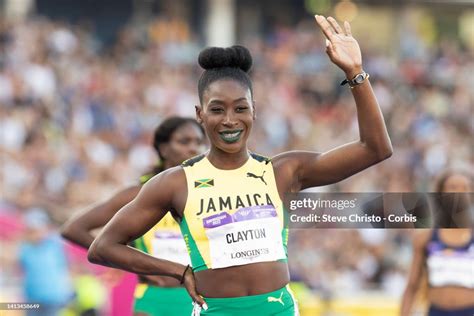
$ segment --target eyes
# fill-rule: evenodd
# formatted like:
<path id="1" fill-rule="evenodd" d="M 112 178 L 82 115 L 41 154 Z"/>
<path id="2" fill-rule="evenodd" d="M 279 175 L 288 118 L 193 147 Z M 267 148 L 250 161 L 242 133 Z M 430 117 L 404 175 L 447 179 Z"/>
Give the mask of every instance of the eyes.
<path id="1" fill-rule="evenodd" d="M 208 110 L 212 113 L 219 114 L 219 113 L 223 113 L 224 111 L 225 110 L 221 107 L 212 107 Z"/>
<path id="2" fill-rule="evenodd" d="M 213 106 L 211 105 L 208 111 L 214 114 L 220 114 L 225 112 L 225 110 L 223 106 Z M 247 112 L 250 108 L 249 106 L 245 105 L 239 105 L 234 108 L 236 113 L 243 113 Z"/>
<path id="3" fill-rule="evenodd" d="M 249 108 L 248 106 L 239 106 L 236 108 L 236 112 L 240 113 L 245 112 L 250 109 Z"/>
<path id="4" fill-rule="evenodd" d="M 203 144 L 203 139 L 187 138 L 179 138 L 175 140 L 178 143 L 182 145 L 189 145 L 195 142 L 197 146 L 199 146 Z"/>

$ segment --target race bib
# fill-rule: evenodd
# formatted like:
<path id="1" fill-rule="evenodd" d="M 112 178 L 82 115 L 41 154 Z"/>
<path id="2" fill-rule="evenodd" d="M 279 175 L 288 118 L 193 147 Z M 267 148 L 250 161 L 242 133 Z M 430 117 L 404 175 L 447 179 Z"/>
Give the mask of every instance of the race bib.
<path id="1" fill-rule="evenodd" d="M 285 258 L 285 254 L 282 241 L 282 227 L 275 208 L 271 205 L 264 206 L 256 206 L 241 208 L 232 215 L 226 212 L 223 212 L 203 219 L 203 225 L 209 241 L 211 262 L 212 269 L 218 268 L 262 262 L 274 261 Z"/>
<path id="2" fill-rule="evenodd" d="M 427 262 L 429 269 L 429 281 L 432 286 L 437 286 L 456 285 L 474 289 L 474 255 L 464 254 L 466 253 L 457 254 L 453 252 L 450 257 L 443 255 L 439 255 L 435 254 L 428 258 Z"/>
<path id="3" fill-rule="evenodd" d="M 176 232 L 166 231 L 157 231 L 154 233 L 154 237 L 152 241 L 152 255 L 157 258 L 162 259 L 168 260 L 186 265 L 191 264 L 184 240 L 180 233 Z"/>

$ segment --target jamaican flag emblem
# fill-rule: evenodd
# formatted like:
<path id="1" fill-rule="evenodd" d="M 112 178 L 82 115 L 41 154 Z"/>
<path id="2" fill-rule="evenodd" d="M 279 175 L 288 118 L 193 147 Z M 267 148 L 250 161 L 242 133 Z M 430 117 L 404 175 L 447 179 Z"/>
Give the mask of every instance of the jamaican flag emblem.
<path id="1" fill-rule="evenodd" d="M 214 179 L 199 179 L 201 180 L 197 180 L 194 182 L 195 188 L 199 188 L 212 187 L 214 186 Z"/>

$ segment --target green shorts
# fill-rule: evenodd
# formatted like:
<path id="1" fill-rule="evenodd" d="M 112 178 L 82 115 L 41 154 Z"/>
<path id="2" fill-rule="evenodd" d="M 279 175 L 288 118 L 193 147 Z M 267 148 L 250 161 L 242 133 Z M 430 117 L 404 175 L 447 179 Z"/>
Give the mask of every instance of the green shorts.
<path id="1" fill-rule="evenodd" d="M 187 316 L 191 315 L 193 308 L 192 301 L 185 288 L 179 287 L 165 288 L 152 286 L 144 284 L 138 284 L 135 292 L 134 313 L 142 313 L 151 316 L 173 315 L 182 316 Z"/>
<path id="2" fill-rule="evenodd" d="M 266 316 L 270 315 L 289 316 L 294 316 L 299 315 L 297 303 L 288 285 L 287 286 L 275 291 L 263 294 L 242 297 L 222 298 L 204 298 L 208 308 L 206 311 L 196 304 L 193 310 L 193 316 L 203 316 L 210 315 L 214 316 L 251 315 L 259 315 Z"/>

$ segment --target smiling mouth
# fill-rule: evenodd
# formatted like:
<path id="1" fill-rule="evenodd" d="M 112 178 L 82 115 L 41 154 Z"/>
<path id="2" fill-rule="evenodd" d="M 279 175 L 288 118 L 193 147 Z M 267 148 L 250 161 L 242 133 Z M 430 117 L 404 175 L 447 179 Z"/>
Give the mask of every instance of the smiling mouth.
<path id="1" fill-rule="evenodd" d="M 219 132 L 220 137 L 224 142 L 229 143 L 233 143 L 237 142 L 240 138 L 240 137 L 243 132 L 243 130 L 234 130 L 230 131 L 227 131 Z"/>

